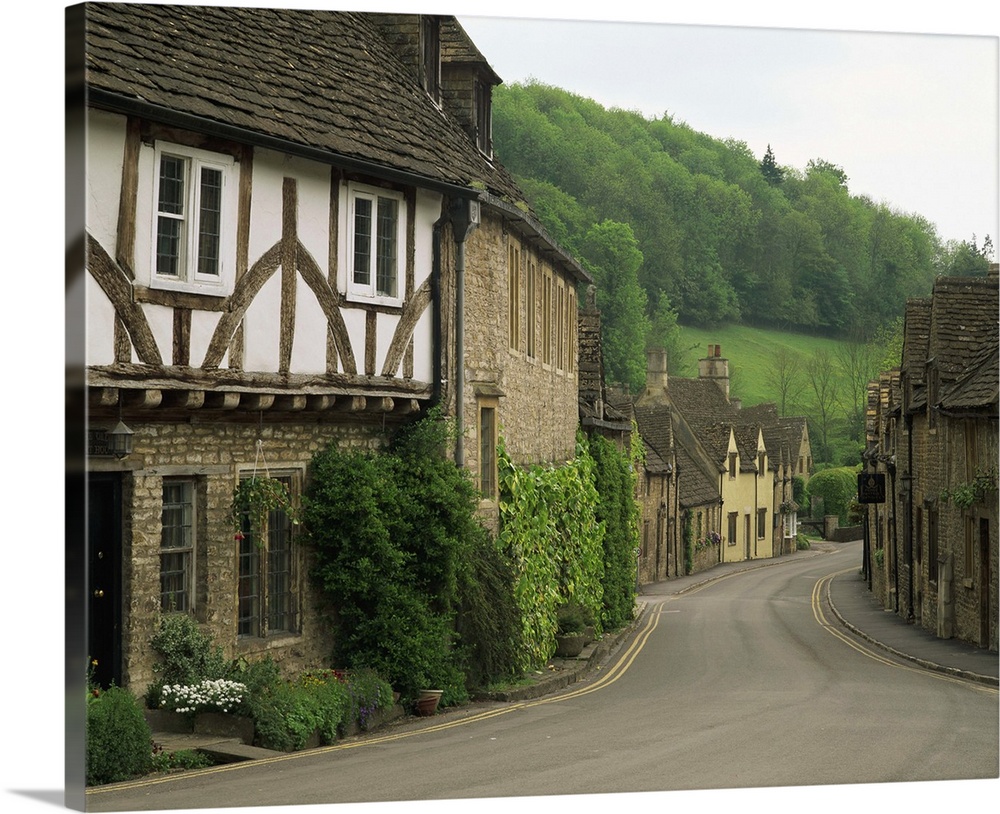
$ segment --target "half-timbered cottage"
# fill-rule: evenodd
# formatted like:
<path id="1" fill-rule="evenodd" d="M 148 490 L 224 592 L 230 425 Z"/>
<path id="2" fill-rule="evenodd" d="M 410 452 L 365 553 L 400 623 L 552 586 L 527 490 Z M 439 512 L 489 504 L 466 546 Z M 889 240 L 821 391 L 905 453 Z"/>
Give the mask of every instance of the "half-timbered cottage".
<path id="1" fill-rule="evenodd" d="M 141 688 L 153 678 L 150 639 L 163 612 L 190 613 L 231 657 L 268 655 L 291 667 L 322 663 L 331 651 L 330 629 L 308 579 L 308 555 L 285 513 L 272 512 L 264 540 L 235 539 L 227 513 L 238 480 L 259 471 L 284 480 L 296 500 L 305 486 L 311 456 L 332 441 L 376 451 L 391 430 L 438 403 L 465 429 L 453 456 L 479 479 L 487 519 L 496 506 L 495 441 L 502 431 L 516 463 L 570 458 L 577 424 L 576 286 L 587 274 L 541 230 L 508 173 L 491 157 L 489 91 L 499 80 L 454 19 L 439 16 L 96 3 L 79 7 L 86 27 L 86 192 L 87 382 L 90 436 L 88 467 L 89 645 L 101 679 Z"/>

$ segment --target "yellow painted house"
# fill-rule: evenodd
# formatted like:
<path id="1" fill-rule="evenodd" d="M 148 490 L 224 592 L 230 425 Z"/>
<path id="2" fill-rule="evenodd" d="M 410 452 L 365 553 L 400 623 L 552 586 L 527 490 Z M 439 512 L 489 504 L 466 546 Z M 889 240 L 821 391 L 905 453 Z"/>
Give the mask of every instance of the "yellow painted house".
<path id="1" fill-rule="evenodd" d="M 776 552 L 774 541 L 778 471 L 773 465 L 766 445 L 762 424 L 756 414 L 743 414 L 738 403 L 729 399 L 728 360 L 721 356 L 721 346 L 710 344 L 707 356 L 699 361 L 699 376 L 695 378 L 672 377 L 664 383 L 667 401 L 687 431 L 689 451 L 700 458 L 704 468 L 717 472 L 719 501 L 717 513 L 711 525 L 721 536 L 719 562 L 730 562 L 773 557 Z"/>

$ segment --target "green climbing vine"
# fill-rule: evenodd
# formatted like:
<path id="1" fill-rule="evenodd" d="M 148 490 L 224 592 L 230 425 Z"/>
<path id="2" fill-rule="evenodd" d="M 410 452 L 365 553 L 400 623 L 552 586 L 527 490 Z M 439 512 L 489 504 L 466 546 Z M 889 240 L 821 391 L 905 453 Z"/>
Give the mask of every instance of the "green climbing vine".
<path id="1" fill-rule="evenodd" d="M 558 607 L 574 600 L 600 618 L 603 598 L 603 548 L 604 526 L 596 517 L 599 499 L 594 482 L 594 464 L 584 437 L 579 435 L 574 460 L 560 467 L 534 465 L 525 469 L 514 465 L 501 438 L 498 448 L 500 530 L 497 543 L 513 567 L 515 578 L 514 594 L 521 618 L 522 670 L 533 669 L 545 663 L 554 653 Z"/>
<path id="2" fill-rule="evenodd" d="M 946 490 L 941 493 L 941 499 L 946 502 L 950 499 L 961 509 L 967 509 L 978 502 L 982 502 L 988 493 L 997 489 L 997 467 L 992 467 L 985 470 L 979 469 L 971 482 L 962 483 L 950 490 Z"/>

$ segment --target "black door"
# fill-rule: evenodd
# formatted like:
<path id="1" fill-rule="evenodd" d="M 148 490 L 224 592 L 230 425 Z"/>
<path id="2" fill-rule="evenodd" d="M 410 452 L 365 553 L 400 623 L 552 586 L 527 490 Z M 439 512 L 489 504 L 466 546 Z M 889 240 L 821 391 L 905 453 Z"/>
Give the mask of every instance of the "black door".
<path id="1" fill-rule="evenodd" d="M 121 563 L 122 543 L 121 476 L 116 473 L 91 473 L 88 477 L 87 537 L 88 565 L 88 649 L 91 662 L 97 662 L 93 668 L 95 681 L 106 687 L 113 683 L 120 685 L 122 676 L 121 651 Z"/>

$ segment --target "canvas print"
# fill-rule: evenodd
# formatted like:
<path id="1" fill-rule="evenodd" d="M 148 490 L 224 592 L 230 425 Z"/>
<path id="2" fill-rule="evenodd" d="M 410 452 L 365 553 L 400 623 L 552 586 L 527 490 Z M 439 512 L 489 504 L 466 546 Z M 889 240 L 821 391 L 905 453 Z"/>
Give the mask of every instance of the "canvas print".
<path id="1" fill-rule="evenodd" d="M 81 227 L 68 251 L 66 804 L 90 812 L 406 802 L 415 806 L 544 805 L 553 798 L 654 793 L 659 805 L 691 792 L 998 779 L 998 328 L 996 79 L 997 39 L 509 18 L 497 7 L 456 14 L 272 5 L 97 2 L 67 7 L 67 184 Z M 949 138 L 950 149 L 923 165 L 904 150 Z M 992 117 L 965 104 L 992 95 Z"/>

